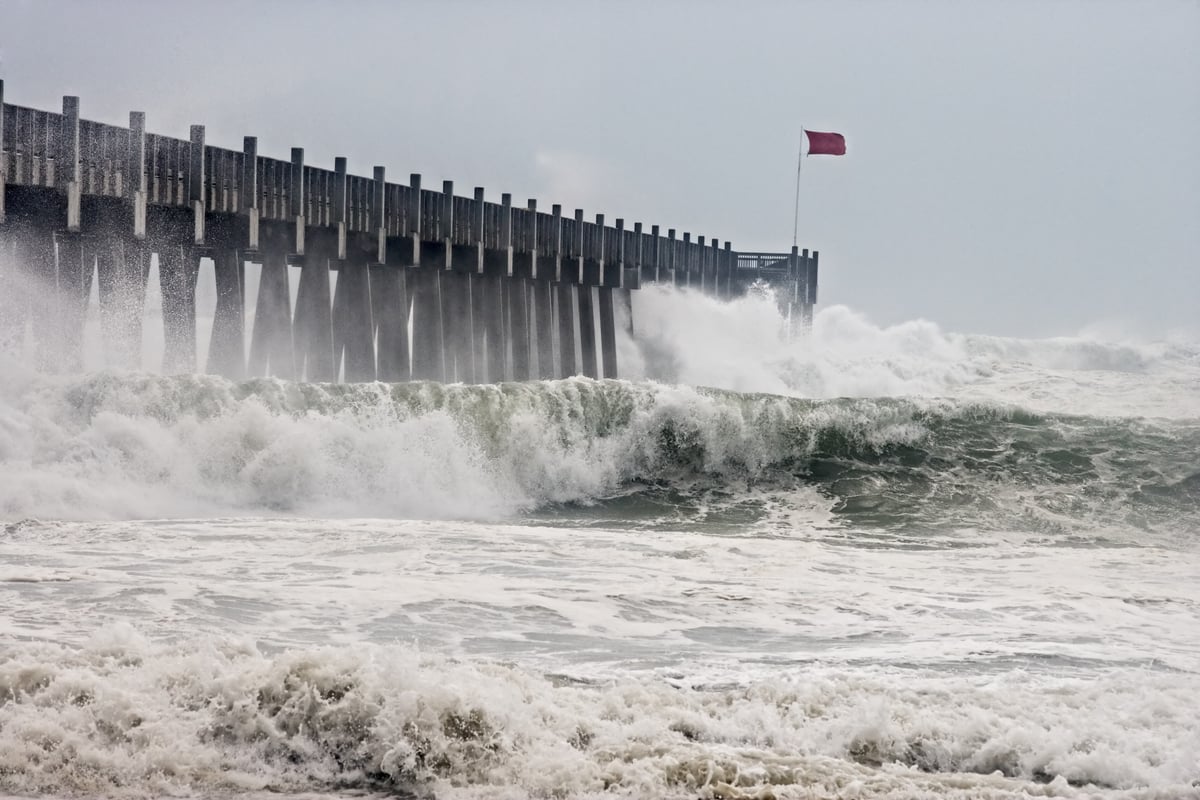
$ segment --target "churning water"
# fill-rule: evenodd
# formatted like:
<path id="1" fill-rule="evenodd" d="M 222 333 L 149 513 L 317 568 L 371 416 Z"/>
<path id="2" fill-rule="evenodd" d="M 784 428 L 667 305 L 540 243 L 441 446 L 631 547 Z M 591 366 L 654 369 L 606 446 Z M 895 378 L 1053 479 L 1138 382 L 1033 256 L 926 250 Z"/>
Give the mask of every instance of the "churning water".
<path id="1" fill-rule="evenodd" d="M 0 793 L 59 796 L 390 795 L 448 798 L 1200 797 L 1200 347 L 1190 343 L 1116 344 L 1084 339 L 1024 340 L 947 334 L 926 321 L 881 329 L 842 306 L 820 311 L 810 338 L 785 343 L 769 297 L 726 303 L 653 287 L 635 294 L 639 344 L 621 343 L 628 381 L 572 380 L 476 387 L 429 384 L 317 385 L 98 372 L 54 378 L 4 362 L 0 408 Z"/>

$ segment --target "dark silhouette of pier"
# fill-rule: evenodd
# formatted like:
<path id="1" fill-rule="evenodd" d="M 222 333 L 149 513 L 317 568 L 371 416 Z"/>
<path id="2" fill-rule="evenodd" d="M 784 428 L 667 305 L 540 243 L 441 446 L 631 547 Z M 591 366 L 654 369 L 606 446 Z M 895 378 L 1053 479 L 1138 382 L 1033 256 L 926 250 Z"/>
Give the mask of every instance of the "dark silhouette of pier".
<path id="1" fill-rule="evenodd" d="M 517 207 L 508 194 L 491 203 L 478 186 L 471 197 L 457 196 L 449 180 L 438 190 L 424 188 L 417 173 L 406 184 L 389 183 L 381 165 L 368 178 L 350 174 L 344 157 L 330 170 L 306 165 L 303 148 L 293 148 L 288 161 L 258 154 L 256 137 L 246 137 L 240 152 L 207 145 L 204 126 L 192 126 L 188 141 L 147 133 L 144 113 L 131 112 L 128 128 L 82 120 L 78 97 L 64 97 L 62 114 L 6 104 L 0 80 L 0 343 L 22 340 L 30 329 L 43 367 L 65 371 L 81 367 L 85 317 L 95 280 L 105 359 L 112 367 L 138 367 L 151 254 L 157 254 L 167 372 L 207 371 L 236 379 L 267 375 L 314 381 L 420 380 L 486 382 L 572 376 L 617 377 L 617 325 L 634 332 L 630 293 L 649 281 L 687 287 L 724 299 L 741 294 L 757 279 L 773 285 L 783 311 L 800 326 L 810 322 L 816 297 L 817 252 L 757 253 L 733 251 L 730 242 L 616 220 L 539 209 L 535 199 Z M 196 365 L 196 294 L 200 260 L 212 259 L 217 301 L 206 365 Z M 256 298 L 246 296 L 246 263 L 261 264 Z M 300 267 L 294 302 L 289 267 Z"/>

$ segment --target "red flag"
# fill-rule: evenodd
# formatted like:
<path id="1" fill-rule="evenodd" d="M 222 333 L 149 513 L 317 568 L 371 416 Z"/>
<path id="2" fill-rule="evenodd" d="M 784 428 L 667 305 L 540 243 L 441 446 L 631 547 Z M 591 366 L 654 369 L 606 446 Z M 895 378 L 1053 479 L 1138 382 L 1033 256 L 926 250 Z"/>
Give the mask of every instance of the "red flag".
<path id="1" fill-rule="evenodd" d="M 846 146 L 844 136 L 838 133 L 818 132 L 805 130 L 809 145 L 808 155 L 820 154 L 841 156 L 846 154 Z"/>

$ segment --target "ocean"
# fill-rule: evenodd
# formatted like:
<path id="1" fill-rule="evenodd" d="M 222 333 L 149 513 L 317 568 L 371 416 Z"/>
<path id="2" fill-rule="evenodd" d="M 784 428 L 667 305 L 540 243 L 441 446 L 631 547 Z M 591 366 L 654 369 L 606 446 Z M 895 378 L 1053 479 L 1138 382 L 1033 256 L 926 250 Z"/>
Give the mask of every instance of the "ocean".
<path id="1" fill-rule="evenodd" d="M 0 363 L 0 791 L 21 797 L 802 798 L 1200 798 L 1200 344 L 1084 336 L 1042 340 L 955 334 L 923 320 L 883 328 L 842 305 L 820 309 L 811 333 L 791 339 L 768 295 L 726 302 L 653 286 L 634 293 L 638 343 L 620 342 L 625 380 L 574 379 L 481 386 L 414 384 L 326 385 L 139 373 L 36 374 L 11 357 Z"/>

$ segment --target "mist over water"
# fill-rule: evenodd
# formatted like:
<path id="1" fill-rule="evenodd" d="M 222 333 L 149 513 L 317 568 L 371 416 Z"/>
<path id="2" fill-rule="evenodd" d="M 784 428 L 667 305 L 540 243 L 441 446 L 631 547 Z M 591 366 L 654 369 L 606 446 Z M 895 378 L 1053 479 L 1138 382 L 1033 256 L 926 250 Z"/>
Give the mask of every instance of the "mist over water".
<path id="1" fill-rule="evenodd" d="M 1200 679 L 1200 344 L 1001 338 L 948 332 L 925 320 L 882 328 L 846 306 L 819 310 L 811 332 L 791 339 L 769 293 L 722 304 L 690 292 L 651 286 L 634 293 L 635 338 L 618 340 L 623 381 L 576 379 L 480 386 L 423 383 L 336 385 L 105 370 L 94 348 L 84 374 L 45 374 L 10 352 L 0 362 L 0 793 L 127 796 L 379 792 L 422 797 L 1049 797 L 1200 798 L 1200 733 L 1191 710 Z M 144 323 L 143 367 L 162 360 L 153 316 Z"/>

